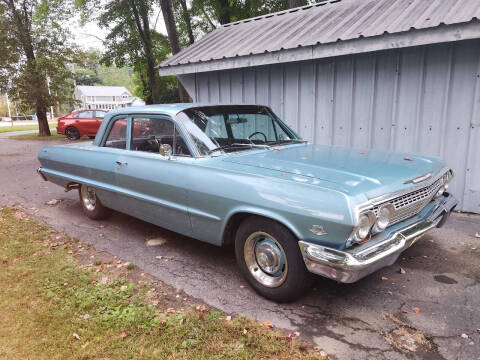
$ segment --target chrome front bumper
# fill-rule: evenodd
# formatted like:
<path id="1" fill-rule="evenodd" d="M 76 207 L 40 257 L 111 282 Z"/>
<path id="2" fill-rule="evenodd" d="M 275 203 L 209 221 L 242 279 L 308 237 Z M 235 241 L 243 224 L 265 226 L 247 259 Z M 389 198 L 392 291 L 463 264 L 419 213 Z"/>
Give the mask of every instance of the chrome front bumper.
<path id="1" fill-rule="evenodd" d="M 421 219 L 397 231 L 384 240 L 375 242 L 373 238 L 370 242 L 347 251 L 342 251 L 303 241 L 299 242 L 301 252 L 308 270 L 313 273 L 344 283 L 352 283 L 368 275 L 377 270 L 386 266 L 392 265 L 403 251 L 413 245 L 424 233 L 432 228 L 442 226 L 458 202 L 451 194 L 445 194 L 443 199 L 434 207 L 432 211 Z"/>

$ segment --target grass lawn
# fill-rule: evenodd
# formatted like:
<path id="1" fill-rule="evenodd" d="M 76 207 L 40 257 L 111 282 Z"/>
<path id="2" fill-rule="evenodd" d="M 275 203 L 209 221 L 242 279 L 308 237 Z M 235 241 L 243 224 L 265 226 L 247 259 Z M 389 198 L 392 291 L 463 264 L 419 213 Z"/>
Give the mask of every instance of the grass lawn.
<path id="1" fill-rule="evenodd" d="M 126 266 L 114 277 L 108 272 L 118 268 L 118 264 L 89 263 L 77 257 L 76 252 L 81 252 L 90 247 L 56 232 L 31 219 L 19 209 L 3 208 L 0 213 L 0 359 L 291 359 L 325 359 L 321 355 L 295 338 L 291 339 L 278 331 L 269 329 L 264 325 L 242 317 L 226 318 L 225 314 L 203 305 L 184 310 L 166 309 L 150 298 L 151 288 L 149 283 L 132 280 L 127 276 L 133 266 Z M 89 262 L 93 261 L 90 256 L 86 256 Z"/>
<path id="2" fill-rule="evenodd" d="M 34 124 L 36 125 L 25 125 L 5 126 L 1 126 L 0 129 L 0 133 L 17 131 L 32 130 L 38 130 L 38 124 Z M 54 125 L 57 123 L 49 122 L 49 125 Z"/>
<path id="3" fill-rule="evenodd" d="M 57 134 L 56 130 L 51 130 L 51 136 L 41 137 L 37 133 L 33 133 L 9 136 L 9 139 L 18 140 L 43 140 L 41 141 L 48 140 L 55 140 L 66 139 L 65 135 L 59 134 Z"/>

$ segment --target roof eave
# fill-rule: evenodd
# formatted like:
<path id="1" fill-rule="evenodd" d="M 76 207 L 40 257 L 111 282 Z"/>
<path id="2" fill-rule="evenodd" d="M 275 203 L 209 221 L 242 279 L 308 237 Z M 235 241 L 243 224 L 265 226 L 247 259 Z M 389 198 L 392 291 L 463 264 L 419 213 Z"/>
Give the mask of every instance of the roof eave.
<path id="1" fill-rule="evenodd" d="M 263 53 L 209 61 L 158 67 L 159 76 L 187 74 L 230 69 L 265 65 L 310 60 L 353 54 L 424 45 L 457 41 L 480 38 L 480 22 L 475 20 L 466 23 L 447 25 L 443 24 L 433 28 L 421 29 L 415 29 L 399 33 L 386 33 L 378 36 L 354 39 L 345 41 L 340 40 L 336 42 Z"/>

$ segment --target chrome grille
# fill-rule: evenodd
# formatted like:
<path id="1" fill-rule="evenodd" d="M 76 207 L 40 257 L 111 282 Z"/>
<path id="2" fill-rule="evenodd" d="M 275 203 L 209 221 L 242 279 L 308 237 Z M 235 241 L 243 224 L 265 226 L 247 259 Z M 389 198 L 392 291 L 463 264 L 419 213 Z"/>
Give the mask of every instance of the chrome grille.
<path id="1" fill-rule="evenodd" d="M 444 175 L 430 185 L 398 197 L 389 200 L 374 206 L 373 210 L 376 216 L 380 207 L 385 204 L 389 203 L 394 205 L 395 209 L 395 213 L 390 222 L 390 225 L 397 223 L 414 215 L 421 211 L 431 200 L 443 184 L 445 175 Z"/>

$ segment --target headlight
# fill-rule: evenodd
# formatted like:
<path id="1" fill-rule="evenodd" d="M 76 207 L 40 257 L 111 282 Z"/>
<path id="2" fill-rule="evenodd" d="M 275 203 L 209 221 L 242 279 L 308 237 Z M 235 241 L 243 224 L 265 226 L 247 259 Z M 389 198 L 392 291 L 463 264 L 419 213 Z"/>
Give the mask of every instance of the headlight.
<path id="1" fill-rule="evenodd" d="M 358 224 L 356 228 L 355 237 L 357 242 L 360 242 L 364 240 L 369 235 L 371 227 L 372 227 L 375 222 L 375 214 L 371 211 L 369 211 L 365 213 L 360 215 Z"/>
<path id="2" fill-rule="evenodd" d="M 448 184 L 446 185 L 442 185 L 438 191 L 437 192 L 436 197 L 439 197 L 443 195 L 443 194 L 446 190 L 448 186 Z"/>
<path id="3" fill-rule="evenodd" d="M 395 207 L 391 204 L 387 204 L 385 205 L 384 205 L 378 210 L 377 219 L 374 226 L 374 231 L 376 232 L 380 232 L 386 229 L 395 211 Z"/>
<path id="4" fill-rule="evenodd" d="M 448 170 L 441 178 L 442 184 L 441 186 L 435 195 L 436 199 L 437 198 L 443 195 L 443 194 L 448 188 L 449 184 L 453 178 L 453 174 L 452 170 Z"/>

